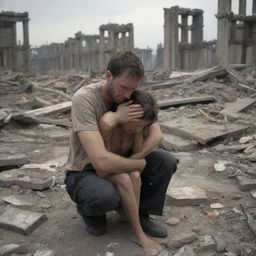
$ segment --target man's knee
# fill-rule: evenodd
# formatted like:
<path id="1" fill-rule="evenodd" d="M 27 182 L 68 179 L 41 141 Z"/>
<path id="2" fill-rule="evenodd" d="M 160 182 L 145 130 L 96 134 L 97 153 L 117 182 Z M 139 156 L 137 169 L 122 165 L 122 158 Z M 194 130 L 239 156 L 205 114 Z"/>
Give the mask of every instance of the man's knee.
<path id="1" fill-rule="evenodd" d="M 108 189 L 103 191 L 102 190 L 100 194 L 99 192 L 93 194 L 89 203 L 90 207 L 97 209 L 98 209 L 101 211 L 107 212 L 108 211 L 113 210 L 119 207 L 120 199 L 120 197 L 116 190 L 114 188 L 112 189 Z"/>
<path id="2" fill-rule="evenodd" d="M 172 175 L 176 172 L 177 168 L 177 164 L 178 162 L 176 158 L 173 155 L 166 151 L 162 150 L 156 150 L 152 152 L 151 152 L 149 156 L 149 157 L 153 158 L 153 162 L 157 162 L 160 166 L 161 164 L 161 169 L 165 172 L 169 173 Z"/>

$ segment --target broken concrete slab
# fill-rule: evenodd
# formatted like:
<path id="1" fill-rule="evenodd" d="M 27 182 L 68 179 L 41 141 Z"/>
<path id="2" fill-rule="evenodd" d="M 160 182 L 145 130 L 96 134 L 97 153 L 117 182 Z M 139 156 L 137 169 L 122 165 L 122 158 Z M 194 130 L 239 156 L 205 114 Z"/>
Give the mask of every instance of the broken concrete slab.
<path id="1" fill-rule="evenodd" d="M 244 98 L 240 99 L 237 99 L 237 101 L 233 103 L 229 104 L 227 104 L 227 107 L 226 107 L 219 113 L 224 114 L 228 114 L 226 115 L 232 114 L 230 115 L 235 114 L 245 109 L 250 106 L 256 102 L 256 99 L 248 98 Z"/>
<path id="2" fill-rule="evenodd" d="M 16 206 L 31 206 L 35 203 L 31 201 L 33 200 L 26 199 L 24 195 L 10 195 L 8 196 L 1 197 L 1 198 L 3 201 Z"/>
<path id="3" fill-rule="evenodd" d="M 28 188 L 36 190 L 42 190 L 50 187 L 54 185 L 54 180 L 55 180 L 54 176 L 53 176 L 45 171 L 43 172 L 39 169 L 13 169 L 8 171 L 4 171 L 0 173 L 0 186 L 7 187 L 14 185 L 18 185 L 24 188 Z"/>
<path id="4" fill-rule="evenodd" d="M 28 235 L 29 234 L 42 223 L 47 219 L 46 215 L 42 213 L 38 213 L 25 210 L 17 209 L 19 208 L 14 208 L 10 207 L 1 215 L 0 216 L 0 227 L 3 228 L 17 232 Z"/>
<path id="5" fill-rule="evenodd" d="M 240 176 L 236 176 L 236 177 L 238 184 L 240 190 L 242 191 L 246 191 L 255 190 L 256 188 L 256 179 L 253 179 L 247 176 L 239 175 Z"/>
<path id="6" fill-rule="evenodd" d="M 58 114 L 62 113 L 71 109 L 72 102 L 70 101 L 66 101 L 68 102 L 65 102 L 50 106 L 33 110 L 27 111 L 24 113 L 27 115 L 29 115 L 33 117 L 36 117 L 44 115 L 54 114 Z"/>
<path id="7" fill-rule="evenodd" d="M 207 196 L 205 192 L 200 188 L 196 186 L 192 187 L 175 187 L 169 186 L 167 190 L 166 199 L 166 203 L 170 205 L 183 206 L 192 206 L 199 205 L 199 204 L 207 202 Z"/>
<path id="8" fill-rule="evenodd" d="M 217 151 L 218 152 L 222 152 L 220 153 L 227 152 L 233 154 L 233 153 L 237 153 L 242 152 L 250 146 L 253 144 L 247 144 L 229 145 L 220 144 L 212 148 L 213 149 Z"/>
<path id="9" fill-rule="evenodd" d="M 39 169 L 43 171 L 54 172 L 56 172 L 58 167 L 62 167 L 61 163 L 55 162 L 47 162 L 49 163 L 39 164 L 28 164 L 24 165 L 19 169 Z"/>
<path id="10" fill-rule="evenodd" d="M 176 235 L 170 240 L 168 241 L 167 246 L 170 248 L 179 248 L 186 244 L 192 243 L 193 242 L 198 239 L 197 235 L 194 232 L 190 231 L 186 231 L 186 232 Z"/>
<path id="11" fill-rule="evenodd" d="M 164 133 L 164 138 L 161 143 L 161 145 L 165 150 L 172 151 L 182 151 L 180 152 L 190 151 L 198 149 L 198 143 L 195 141 L 185 139 L 175 135 L 169 134 Z"/>
<path id="12" fill-rule="evenodd" d="M 160 109 L 166 109 L 170 107 L 177 106 L 181 106 L 189 104 L 194 104 L 192 105 L 199 104 L 205 104 L 213 102 L 217 101 L 216 100 L 216 98 L 212 96 L 204 96 L 202 97 L 193 97 L 185 98 L 171 99 L 162 101 L 158 101 L 158 103 L 157 103 Z"/>
<path id="13" fill-rule="evenodd" d="M 180 223 L 180 219 L 173 217 L 171 218 L 169 218 L 166 223 L 168 224 L 166 225 L 175 226 Z"/>
<path id="14" fill-rule="evenodd" d="M 20 254 L 24 254 L 28 253 L 28 249 L 24 246 L 17 244 L 6 244 L 0 247 L 0 256 L 10 256 L 14 254 L 15 253 Z"/>
<path id="15" fill-rule="evenodd" d="M 0 154 L 0 168 L 2 167 L 9 168 L 7 167 L 21 166 L 30 162 L 27 156 L 23 154 L 18 153 L 16 154 Z"/>
<path id="16" fill-rule="evenodd" d="M 56 130 L 58 131 L 49 131 L 48 133 L 48 137 L 49 135 L 50 139 L 52 139 L 56 141 L 63 142 L 69 144 L 70 135 L 70 131 L 66 130 L 65 131 L 61 130 Z"/>
<path id="17" fill-rule="evenodd" d="M 9 115 L 4 111 L 1 109 L 0 110 L 0 125 L 1 127 L 4 123 L 5 118 Z"/>
<path id="18" fill-rule="evenodd" d="M 233 123 L 223 124 L 219 124 L 211 123 L 201 120 L 188 118 L 186 117 L 181 117 L 181 118 L 161 123 L 160 124 L 161 128 L 163 132 L 170 133 L 185 138 L 194 140 L 204 145 L 208 142 L 221 137 L 234 135 L 246 131 L 249 127 L 249 126 Z"/>

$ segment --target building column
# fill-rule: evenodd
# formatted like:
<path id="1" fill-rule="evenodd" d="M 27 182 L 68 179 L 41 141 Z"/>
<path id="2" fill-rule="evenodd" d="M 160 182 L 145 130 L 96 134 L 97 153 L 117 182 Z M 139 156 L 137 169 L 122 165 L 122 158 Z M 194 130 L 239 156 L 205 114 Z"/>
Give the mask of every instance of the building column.
<path id="1" fill-rule="evenodd" d="M 246 2 L 248 1 L 244 0 L 239 0 L 239 15 L 241 15 L 245 16 L 246 14 Z"/>
<path id="2" fill-rule="evenodd" d="M 165 71 L 169 73 L 173 69 L 177 68 L 179 66 L 178 59 L 178 12 L 179 8 L 177 7 L 173 7 L 170 9 L 164 8 L 164 67 Z"/>
<path id="3" fill-rule="evenodd" d="M 255 15 L 256 15 L 256 0 L 253 0 L 252 9 L 252 14 Z"/>
<path id="4" fill-rule="evenodd" d="M 105 66 L 105 43 L 104 30 L 102 29 L 100 29 L 100 55 L 99 59 L 100 61 L 99 66 L 100 72 L 104 72 L 106 67 Z"/>
<path id="5" fill-rule="evenodd" d="M 30 60 L 29 58 L 30 54 L 29 37 L 29 20 L 25 20 L 24 22 L 23 20 L 23 46 L 24 48 L 23 53 L 24 69 L 25 71 L 29 71 L 30 67 Z"/>
<path id="6" fill-rule="evenodd" d="M 229 45 L 230 35 L 231 25 L 229 19 L 227 15 L 231 12 L 231 0 L 218 0 L 218 12 L 217 16 L 218 20 L 218 26 L 217 47 L 217 61 L 222 64 L 228 64 L 229 62 Z"/>
<path id="7" fill-rule="evenodd" d="M 188 43 L 188 15 L 182 15 L 182 21 L 181 36 L 181 43 Z"/>
<path id="8" fill-rule="evenodd" d="M 133 27 L 130 29 L 129 30 L 128 45 L 128 46 L 130 49 L 134 49 L 134 34 Z"/>

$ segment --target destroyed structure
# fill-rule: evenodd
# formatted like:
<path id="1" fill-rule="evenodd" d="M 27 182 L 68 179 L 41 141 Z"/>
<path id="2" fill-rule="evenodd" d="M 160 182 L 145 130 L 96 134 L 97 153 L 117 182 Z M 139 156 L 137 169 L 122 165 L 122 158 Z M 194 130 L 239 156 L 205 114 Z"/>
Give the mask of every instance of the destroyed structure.
<path id="1" fill-rule="evenodd" d="M 215 42 L 203 42 L 203 11 L 199 9 L 195 9 L 179 8 L 177 5 L 169 9 L 164 7 L 164 57 L 163 61 L 164 63 L 164 67 L 166 71 L 177 70 L 192 70 L 209 67 L 216 64 L 215 57 Z M 188 24 L 189 17 L 192 17 L 192 24 Z"/>
<path id="2" fill-rule="evenodd" d="M 247 5 L 247 0 L 239 0 L 239 9 L 238 14 L 231 13 L 232 1 L 230 0 L 218 0 L 218 13 L 216 16 L 218 20 L 217 54 L 218 62 L 223 64 L 234 63 L 252 63 L 256 64 L 256 0 L 252 0 L 252 15 L 246 15 Z"/>
<path id="3" fill-rule="evenodd" d="M 29 40 L 29 20 L 27 12 L 23 13 L 6 12 L 2 12 L 0 15 L 0 67 L 7 68 L 15 70 L 24 71 L 28 71 L 30 67 L 29 60 L 30 53 Z M 18 43 L 17 42 L 17 33 L 16 24 L 21 21 L 23 25 L 23 41 Z"/>
<path id="4" fill-rule="evenodd" d="M 150 92 L 156 98 L 159 109 L 158 122 L 163 134 L 163 139 L 159 147 L 171 152 L 179 161 L 177 170 L 167 191 L 163 216 L 157 220 L 169 231 L 169 236 L 164 239 L 157 238 L 170 255 L 211 256 L 256 256 L 256 127 L 255 123 L 256 99 L 255 39 L 255 0 L 253 0 L 253 16 L 233 15 L 217 15 L 219 22 L 218 44 L 223 40 L 220 64 L 211 68 L 190 73 L 174 72 L 170 75 L 162 69 L 147 73 L 139 88 Z M 24 73 L 0 68 L 0 255 L 46 256 L 63 255 L 145 255 L 142 248 L 130 242 L 130 227 L 116 211 L 107 214 L 108 226 L 108 233 L 99 239 L 87 235 L 83 221 L 69 197 L 64 184 L 65 172 L 65 165 L 68 155 L 70 132 L 72 128 L 71 119 L 71 100 L 76 91 L 83 86 L 102 81 L 102 74 L 89 75 L 89 71 L 100 70 L 100 55 L 102 51 L 106 58 L 125 41 L 128 43 L 128 37 L 123 37 L 105 33 L 103 51 L 100 44 L 100 35 L 84 35 L 79 31 L 74 38 L 70 38 L 62 44 L 52 44 L 33 49 L 33 61 L 38 64 L 39 70 L 72 70 L 80 72 L 70 72 Z M 183 43 L 178 46 L 180 56 L 190 61 L 196 56 L 202 56 L 201 48 L 188 43 Z M 156 63 L 163 68 L 164 47 L 158 45 Z M 230 1 L 221 0 L 218 8 L 224 13 L 229 12 Z M 150 49 L 134 49 L 146 59 L 150 59 Z M 232 30 L 241 39 L 233 41 L 223 35 L 229 35 Z M 244 13 L 245 7 L 245 1 L 240 0 L 240 13 Z M 197 11 L 198 23 L 202 24 L 201 11 Z M 236 61 L 245 63 L 232 65 L 227 63 Z M 185 31 L 192 29 L 192 25 L 184 26 Z M 234 17 L 243 20 L 238 22 L 234 21 Z M 184 31 L 183 39 L 188 36 Z"/>

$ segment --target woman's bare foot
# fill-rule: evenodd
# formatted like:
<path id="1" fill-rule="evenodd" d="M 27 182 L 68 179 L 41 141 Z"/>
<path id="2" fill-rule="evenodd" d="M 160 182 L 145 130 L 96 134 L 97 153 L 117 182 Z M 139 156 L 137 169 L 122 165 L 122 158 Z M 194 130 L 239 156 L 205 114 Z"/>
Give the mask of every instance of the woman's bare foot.
<path id="1" fill-rule="evenodd" d="M 145 235 L 139 238 L 133 237 L 132 236 L 132 241 L 133 241 L 143 247 L 144 250 L 146 254 L 144 255 L 147 256 L 156 256 L 162 249 L 162 248 L 159 244 L 154 241 L 150 239 Z"/>

